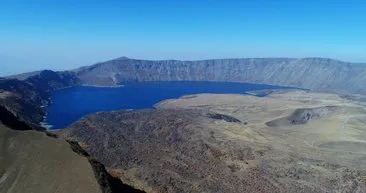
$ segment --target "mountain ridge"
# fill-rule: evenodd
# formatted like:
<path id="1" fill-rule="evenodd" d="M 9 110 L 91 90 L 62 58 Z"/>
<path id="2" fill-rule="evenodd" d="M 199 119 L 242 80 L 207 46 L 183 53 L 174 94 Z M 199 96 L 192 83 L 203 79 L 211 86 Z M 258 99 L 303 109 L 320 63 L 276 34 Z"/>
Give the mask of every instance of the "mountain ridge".
<path id="1" fill-rule="evenodd" d="M 195 61 L 163 60 L 117 59 L 111 60 L 74 70 L 74 71 L 81 81 L 89 84 L 114 85 L 130 81 L 178 81 L 182 80 L 189 81 L 211 81 L 240 82 L 257 83 L 284 86 L 291 86 L 320 91 L 330 91 L 352 93 L 366 93 L 365 88 L 355 83 L 366 81 L 366 65 L 359 63 L 353 63 L 345 62 L 328 58 L 320 58 L 315 57 L 311 58 L 296 59 L 292 58 L 250 58 L 199 60 Z"/>
<path id="2" fill-rule="evenodd" d="M 346 62 L 329 58 L 311 57 L 303 58 L 289 58 L 285 57 L 271 58 L 242 58 L 220 59 L 198 60 L 155 60 L 133 59 L 126 57 L 120 57 L 114 59 L 67 71 L 54 72 L 61 77 L 66 77 L 58 88 L 86 84 L 84 85 L 113 86 L 127 82 L 160 81 L 209 81 L 240 82 L 255 83 L 295 87 L 319 91 L 328 91 L 341 93 L 366 94 L 366 89 L 359 82 L 366 82 L 366 63 L 354 63 Z M 9 77 L 23 80 L 32 79 L 44 71 L 39 71 Z M 67 81 L 69 76 L 70 82 Z"/>

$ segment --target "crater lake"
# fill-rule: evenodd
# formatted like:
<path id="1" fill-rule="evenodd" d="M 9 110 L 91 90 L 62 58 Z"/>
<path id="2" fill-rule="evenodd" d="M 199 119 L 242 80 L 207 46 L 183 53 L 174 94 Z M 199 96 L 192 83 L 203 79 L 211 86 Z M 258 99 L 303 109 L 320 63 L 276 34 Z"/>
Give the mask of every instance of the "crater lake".
<path id="1" fill-rule="evenodd" d="M 44 124 L 49 126 L 49 129 L 61 129 L 66 127 L 75 121 L 86 115 L 101 111 L 106 111 L 136 109 L 153 108 L 153 105 L 163 100 L 168 99 L 178 98 L 185 95 L 204 93 L 225 94 L 247 94 L 248 91 L 272 89 L 294 89 L 290 87 L 284 87 L 260 84 L 221 82 L 184 81 L 174 81 L 170 82 L 149 82 L 127 83 L 122 86 L 116 87 L 105 87 L 79 86 L 57 90 L 51 93 L 51 104 L 46 107 L 47 115 L 45 119 Z"/>

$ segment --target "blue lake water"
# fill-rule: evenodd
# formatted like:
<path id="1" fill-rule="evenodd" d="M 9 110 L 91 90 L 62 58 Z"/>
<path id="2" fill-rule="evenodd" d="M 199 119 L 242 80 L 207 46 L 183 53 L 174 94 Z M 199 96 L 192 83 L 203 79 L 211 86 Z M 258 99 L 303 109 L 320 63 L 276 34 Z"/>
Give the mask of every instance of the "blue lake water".
<path id="1" fill-rule="evenodd" d="M 132 83 L 125 84 L 123 87 L 107 88 L 109 87 L 95 87 L 79 86 L 55 91 L 51 94 L 52 104 L 46 108 L 48 114 L 45 121 L 48 124 L 52 125 L 52 129 L 59 129 L 67 127 L 71 123 L 88 114 L 100 111 L 107 111 L 125 109 L 135 109 L 152 108 L 154 104 L 165 99 L 178 98 L 183 95 L 202 93 L 215 93 L 220 94 L 224 93 L 243 94 L 248 91 L 267 89 L 271 89 L 290 88 L 288 87 L 283 87 L 259 84 L 239 83 L 215 82 L 192 82 L 181 81 L 177 82 L 154 82 Z"/>

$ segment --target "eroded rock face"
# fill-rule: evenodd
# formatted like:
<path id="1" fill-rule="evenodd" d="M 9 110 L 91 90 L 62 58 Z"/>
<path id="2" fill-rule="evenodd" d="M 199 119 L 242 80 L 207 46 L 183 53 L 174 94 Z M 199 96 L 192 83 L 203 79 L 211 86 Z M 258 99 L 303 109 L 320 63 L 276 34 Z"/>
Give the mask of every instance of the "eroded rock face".
<path id="1" fill-rule="evenodd" d="M 266 123 L 267 126 L 274 127 L 278 127 L 292 125 L 298 125 L 305 124 L 314 119 L 319 119 L 324 118 L 331 115 L 341 108 L 342 107 L 332 106 L 322 106 L 324 107 L 308 108 L 301 108 L 297 109 L 290 115 L 289 116 L 273 120 Z"/>
<path id="2" fill-rule="evenodd" d="M 288 116 L 288 121 L 292 124 L 305 124 L 312 119 L 316 119 L 328 116 L 329 114 L 334 113 L 336 109 L 339 109 L 339 107 L 333 106 L 324 106 L 326 107 L 311 108 L 297 109 L 289 118 Z"/>
<path id="3" fill-rule="evenodd" d="M 365 94 L 366 90 L 360 82 L 366 82 L 366 66 L 362 64 L 344 62 L 336 60 L 324 58 L 305 58 L 301 59 L 285 58 L 255 58 L 233 59 L 221 59 L 192 61 L 162 60 L 158 61 L 133 59 L 123 57 L 81 68 L 71 71 L 59 72 L 55 72 L 47 70 L 16 75 L 10 77 L 29 81 L 43 89 L 49 90 L 82 84 L 109 86 L 132 81 L 216 81 L 258 83 L 285 86 L 289 86 L 320 91 L 328 91 L 348 93 L 358 93 Z"/>
<path id="4" fill-rule="evenodd" d="M 178 81 L 182 80 L 191 81 L 223 81 L 238 82 L 259 83 L 286 86 L 291 86 L 308 89 L 326 91 L 332 91 L 358 93 L 366 93 L 366 90 L 360 82 L 365 82 L 366 78 L 365 74 L 366 70 L 366 66 L 361 64 L 355 64 L 324 58 L 306 58 L 302 59 L 280 58 L 258 58 L 236 59 L 226 59 L 191 61 L 166 60 L 158 61 L 130 59 L 123 57 L 75 70 L 76 74 L 81 81 L 87 84 L 106 85 L 113 85 L 128 81 Z"/>

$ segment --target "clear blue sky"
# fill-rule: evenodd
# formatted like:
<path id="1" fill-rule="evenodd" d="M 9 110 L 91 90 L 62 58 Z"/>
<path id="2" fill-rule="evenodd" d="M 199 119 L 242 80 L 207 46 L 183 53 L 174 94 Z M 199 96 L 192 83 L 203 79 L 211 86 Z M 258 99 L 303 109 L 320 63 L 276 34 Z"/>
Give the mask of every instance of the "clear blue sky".
<path id="1" fill-rule="evenodd" d="M 313 56 L 334 58 L 354 62 L 366 62 L 366 0 L 306 0 L 302 1 L 290 0 L 254 0 L 250 1 L 196 0 L 150 0 L 110 1 L 44 0 L 40 1 L 24 0 L 0 0 L 0 75 L 22 72 L 47 68 L 58 70 L 74 68 L 80 66 L 87 65 L 117 57 L 126 56 L 133 58 L 154 59 L 182 59 L 187 60 L 194 59 L 248 57 L 300 57 Z"/>

